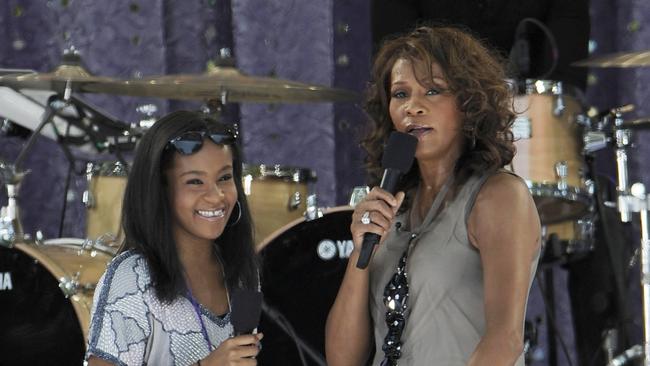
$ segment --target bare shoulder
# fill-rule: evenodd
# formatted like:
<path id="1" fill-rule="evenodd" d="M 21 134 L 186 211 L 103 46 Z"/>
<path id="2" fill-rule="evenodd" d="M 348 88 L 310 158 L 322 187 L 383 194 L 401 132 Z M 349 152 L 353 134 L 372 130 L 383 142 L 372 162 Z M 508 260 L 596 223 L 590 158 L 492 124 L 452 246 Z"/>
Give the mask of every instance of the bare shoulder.
<path id="1" fill-rule="evenodd" d="M 468 231 L 472 244 L 479 247 L 487 240 L 480 240 L 486 238 L 495 238 L 503 237 L 502 242 L 508 241 L 505 236 L 533 239 L 538 239 L 541 230 L 538 213 L 531 195 L 525 183 L 521 178 L 505 172 L 499 172 L 489 177 L 480 190 L 468 219 Z"/>
<path id="2" fill-rule="evenodd" d="M 525 183 L 521 178 L 505 172 L 499 172 L 489 177 L 479 191 L 476 204 L 497 204 L 501 207 L 509 202 L 515 204 L 523 204 L 530 203 L 534 204 L 528 188 Z"/>

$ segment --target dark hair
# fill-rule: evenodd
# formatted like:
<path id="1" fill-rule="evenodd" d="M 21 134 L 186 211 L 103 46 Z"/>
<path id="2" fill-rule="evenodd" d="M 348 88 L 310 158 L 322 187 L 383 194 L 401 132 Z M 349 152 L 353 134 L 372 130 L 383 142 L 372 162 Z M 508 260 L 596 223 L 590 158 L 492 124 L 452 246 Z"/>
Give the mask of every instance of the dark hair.
<path id="1" fill-rule="evenodd" d="M 438 63 L 463 115 L 463 133 L 466 142 L 456 167 L 456 177 L 468 177 L 470 173 L 495 170 L 510 163 L 515 151 L 511 129 L 515 116 L 512 110 L 512 95 L 507 84 L 503 60 L 470 34 L 457 28 L 446 26 L 427 26 L 417 28 L 410 33 L 385 41 L 378 52 L 374 62 L 366 99 L 365 109 L 370 119 L 372 129 L 361 143 L 367 153 L 366 162 L 370 185 L 376 185 L 380 180 L 382 171 L 380 161 L 384 146 L 390 133 L 394 128 L 389 112 L 391 73 L 393 66 L 398 59 L 403 58 L 414 64 L 419 63 L 426 65 Z M 418 166 L 414 163 L 398 188 L 405 191 L 417 185 L 419 178 Z M 428 66 L 429 74 L 423 76 L 433 80 L 432 70 Z"/>
<path id="2" fill-rule="evenodd" d="M 186 111 L 176 111 L 165 116 L 156 122 L 144 135 L 139 143 L 130 172 L 124 196 L 122 222 L 125 233 L 125 249 L 133 249 L 145 257 L 148 264 L 157 297 L 163 301 L 170 302 L 184 294 L 187 288 L 172 231 L 172 208 L 168 195 L 165 171 L 171 163 L 176 150 L 166 148 L 169 141 L 187 131 L 200 131 L 208 129 L 226 129 L 227 126 L 201 113 Z M 236 224 L 232 224 L 232 217 L 221 235 L 215 241 L 215 253 L 222 261 L 228 289 L 241 288 L 258 289 L 258 260 L 254 249 L 251 218 L 242 184 L 242 164 L 240 151 L 237 145 L 233 143 L 233 177 L 237 190 L 241 218 Z"/>

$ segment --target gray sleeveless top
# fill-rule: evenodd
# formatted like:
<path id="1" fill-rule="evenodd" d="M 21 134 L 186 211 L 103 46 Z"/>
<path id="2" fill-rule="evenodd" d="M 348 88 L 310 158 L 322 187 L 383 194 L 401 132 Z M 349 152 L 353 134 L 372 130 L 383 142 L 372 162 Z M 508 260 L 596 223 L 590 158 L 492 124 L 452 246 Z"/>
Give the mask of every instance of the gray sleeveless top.
<path id="1" fill-rule="evenodd" d="M 415 235 L 407 264 L 409 291 L 407 320 L 402 336 L 402 355 L 398 362 L 400 366 L 438 365 L 443 366 L 465 366 L 485 331 L 483 276 L 479 251 L 469 242 L 466 222 L 479 191 L 489 175 L 470 177 L 435 218 L 435 203 L 419 226 L 411 229 L 408 225 L 410 210 L 399 215 L 386 241 L 377 249 L 371 265 L 370 280 L 370 310 L 374 325 L 375 353 L 373 365 L 379 365 L 384 357 L 382 346 L 388 330 L 385 321 L 386 308 L 383 302 L 383 290 L 397 268 L 399 258 L 407 247 L 410 236 Z M 531 285 L 537 265 L 537 258 L 530 263 Z M 517 366 L 524 366 L 523 353 L 516 362 Z"/>

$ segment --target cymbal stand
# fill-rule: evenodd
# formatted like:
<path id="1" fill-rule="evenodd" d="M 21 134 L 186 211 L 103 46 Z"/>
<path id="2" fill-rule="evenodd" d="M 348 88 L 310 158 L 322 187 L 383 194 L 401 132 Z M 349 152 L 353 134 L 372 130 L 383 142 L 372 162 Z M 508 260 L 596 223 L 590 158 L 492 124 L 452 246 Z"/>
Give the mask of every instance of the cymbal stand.
<path id="1" fill-rule="evenodd" d="M 20 213 L 17 199 L 21 181 L 28 172 L 17 172 L 14 166 L 0 161 L 0 176 L 5 184 L 7 190 L 8 204 L 0 209 L 0 245 L 11 248 L 16 241 L 24 240 L 25 236 L 20 219 Z"/>
<path id="2" fill-rule="evenodd" d="M 24 233 L 20 217 L 20 212 L 17 198 L 22 180 L 29 171 L 23 171 L 21 170 L 25 157 L 35 142 L 41 131 L 47 123 L 51 122 L 55 114 L 69 102 L 71 95 L 72 89 L 70 80 L 66 84 L 63 96 L 64 103 L 49 103 L 45 106 L 45 110 L 40 123 L 32 133 L 25 145 L 21 150 L 13 165 L 7 164 L 0 162 L 0 176 L 4 182 L 7 190 L 8 202 L 7 206 L 3 207 L 0 212 L 0 245 L 12 248 L 15 243 L 31 239 Z"/>
<path id="3" fill-rule="evenodd" d="M 617 190 L 617 206 L 621 216 L 621 222 L 631 222 L 631 213 L 640 213 L 641 229 L 641 282 L 642 290 L 644 335 L 643 346 L 635 345 L 610 361 L 609 366 L 621 366 L 634 359 L 643 358 L 642 366 L 650 366 L 650 236 L 648 214 L 650 207 L 650 197 L 646 193 L 645 186 L 641 183 L 634 183 L 630 188 L 628 177 L 628 166 L 627 151 L 631 144 L 632 131 L 624 127 L 624 122 L 621 111 L 614 111 L 614 135 L 616 142 L 616 155 L 618 183 Z"/>

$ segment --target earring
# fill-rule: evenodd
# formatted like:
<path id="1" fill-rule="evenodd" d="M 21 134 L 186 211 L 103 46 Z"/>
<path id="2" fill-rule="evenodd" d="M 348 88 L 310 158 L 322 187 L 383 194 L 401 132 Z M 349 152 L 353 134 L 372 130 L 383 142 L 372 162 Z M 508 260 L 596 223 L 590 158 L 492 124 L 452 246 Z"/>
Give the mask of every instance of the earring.
<path id="1" fill-rule="evenodd" d="M 238 224 L 241 218 L 242 213 L 241 206 L 239 201 L 236 202 L 238 210 L 238 214 L 237 219 L 233 222 L 227 225 L 231 227 L 234 226 Z M 232 218 L 232 214 L 231 212 L 231 216 Z"/>

